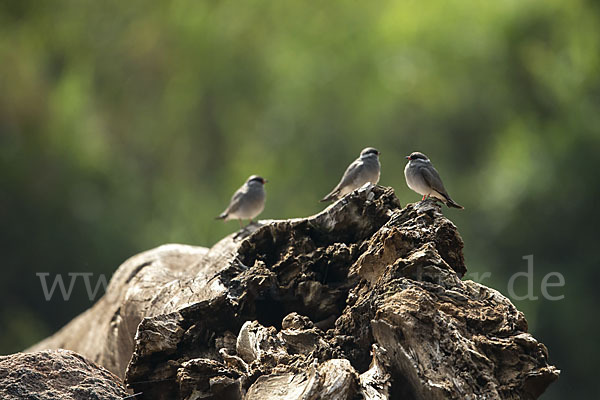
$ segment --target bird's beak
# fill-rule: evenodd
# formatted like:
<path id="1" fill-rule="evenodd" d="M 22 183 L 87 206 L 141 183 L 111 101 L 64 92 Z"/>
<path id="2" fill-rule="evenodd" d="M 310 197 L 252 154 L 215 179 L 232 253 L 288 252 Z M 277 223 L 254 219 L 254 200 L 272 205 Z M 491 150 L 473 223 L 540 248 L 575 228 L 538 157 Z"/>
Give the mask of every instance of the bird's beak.
<path id="1" fill-rule="evenodd" d="M 409 156 L 405 156 L 406 159 L 411 160 L 411 157 Z"/>
<path id="2" fill-rule="evenodd" d="M 270 182 L 269 181 L 265 179 L 263 179 L 263 184 Z"/>

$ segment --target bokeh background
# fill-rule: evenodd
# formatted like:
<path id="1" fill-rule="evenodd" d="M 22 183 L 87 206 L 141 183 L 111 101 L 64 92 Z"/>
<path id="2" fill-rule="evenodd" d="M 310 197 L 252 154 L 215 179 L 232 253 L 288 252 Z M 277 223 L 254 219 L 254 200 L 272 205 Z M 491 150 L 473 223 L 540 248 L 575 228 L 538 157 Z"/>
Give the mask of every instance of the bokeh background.
<path id="1" fill-rule="evenodd" d="M 206 1 L 176 0 L 170 2 L 57 0 L 50 2 L 15 0 L 0 2 L 0 354 L 18 351 L 49 335 L 91 305 L 80 280 L 70 301 L 45 301 L 37 273 L 92 272 L 110 277 L 121 262 L 135 253 L 169 242 L 209 246 L 238 227 L 237 222 L 214 221 L 234 191 L 253 172 L 269 179 L 264 219 L 308 216 L 323 209 L 318 200 L 334 186 L 348 163 L 367 145 L 381 149 L 382 185 L 393 186 L 402 204 L 420 199 L 407 188 L 403 179 L 404 156 L 414 150 L 424 151 L 434 161 L 454 199 L 466 207 L 464 211 L 443 209 L 462 233 L 469 272 L 492 274 L 484 282 L 507 295 L 509 276 L 528 267 L 522 256 L 534 254 L 533 294 L 540 299 L 514 302 L 526 314 L 532 333 L 549 347 L 551 362 L 563 370 L 562 378 L 543 395 L 542 399 L 595 398 L 599 393 L 593 361 L 600 358 L 598 221 L 600 130 L 600 3 L 592 0 L 518 0 L 475 2 L 452 0 L 353 2 Z M 540 288 L 543 277 L 554 270 L 565 275 L 565 287 L 549 289 L 552 295 L 565 295 L 559 302 L 542 298 Z M 515 292 L 525 294 L 528 287 L 521 278 Z"/>

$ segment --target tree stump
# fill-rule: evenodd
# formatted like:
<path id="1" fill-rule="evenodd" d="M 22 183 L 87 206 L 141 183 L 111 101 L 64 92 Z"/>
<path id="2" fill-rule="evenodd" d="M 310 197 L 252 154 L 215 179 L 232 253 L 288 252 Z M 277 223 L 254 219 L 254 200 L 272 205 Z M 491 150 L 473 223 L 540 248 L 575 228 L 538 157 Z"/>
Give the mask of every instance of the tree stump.
<path id="1" fill-rule="evenodd" d="M 75 350 L 120 376 L 142 399 L 398 399 L 536 399 L 560 373 L 548 363 L 547 348 L 528 334 L 525 316 L 497 291 L 462 278 L 466 271 L 462 240 L 454 224 L 442 215 L 439 204 L 429 200 L 401 207 L 391 188 L 365 185 L 312 217 L 275 221 L 261 221 L 221 240 L 210 249 L 181 245 L 165 245 L 130 258 L 116 271 L 104 297 L 95 306 L 31 349 L 64 348 Z"/>

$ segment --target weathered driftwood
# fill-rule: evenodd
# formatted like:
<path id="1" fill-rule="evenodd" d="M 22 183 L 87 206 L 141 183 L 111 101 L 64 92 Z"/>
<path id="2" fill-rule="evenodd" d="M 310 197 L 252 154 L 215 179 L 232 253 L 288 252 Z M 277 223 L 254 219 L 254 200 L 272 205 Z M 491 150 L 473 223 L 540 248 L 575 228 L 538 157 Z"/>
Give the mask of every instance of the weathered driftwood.
<path id="1" fill-rule="evenodd" d="M 367 399 L 535 399 L 559 376 L 556 368 L 548 364 L 546 348 L 527 333 L 527 323 L 522 313 L 497 291 L 461 278 L 466 271 L 460 235 L 435 202 L 427 201 L 401 208 L 391 189 L 368 185 L 340 200 L 313 217 L 281 221 L 265 221 L 225 238 L 210 249 L 178 245 L 162 246 L 129 259 L 117 270 L 104 297 L 92 308 L 34 349 L 63 347 L 78 351 L 120 376 L 145 399 L 352 399 L 362 396 Z"/>

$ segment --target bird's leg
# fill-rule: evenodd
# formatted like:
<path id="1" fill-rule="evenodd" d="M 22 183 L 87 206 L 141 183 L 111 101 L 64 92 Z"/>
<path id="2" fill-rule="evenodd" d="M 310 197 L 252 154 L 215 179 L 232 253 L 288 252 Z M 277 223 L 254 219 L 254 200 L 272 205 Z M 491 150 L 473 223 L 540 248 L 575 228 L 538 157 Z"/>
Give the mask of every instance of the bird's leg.
<path id="1" fill-rule="evenodd" d="M 424 201 L 426 199 L 426 195 L 423 195 L 422 200 L 420 201 Z"/>
<path id="2" fill-rule="evenodd" d="M 240 225 L 240 229 L 244 228 L 243 227 L 242 221 L 240 217 L 238 220 Z"/>

